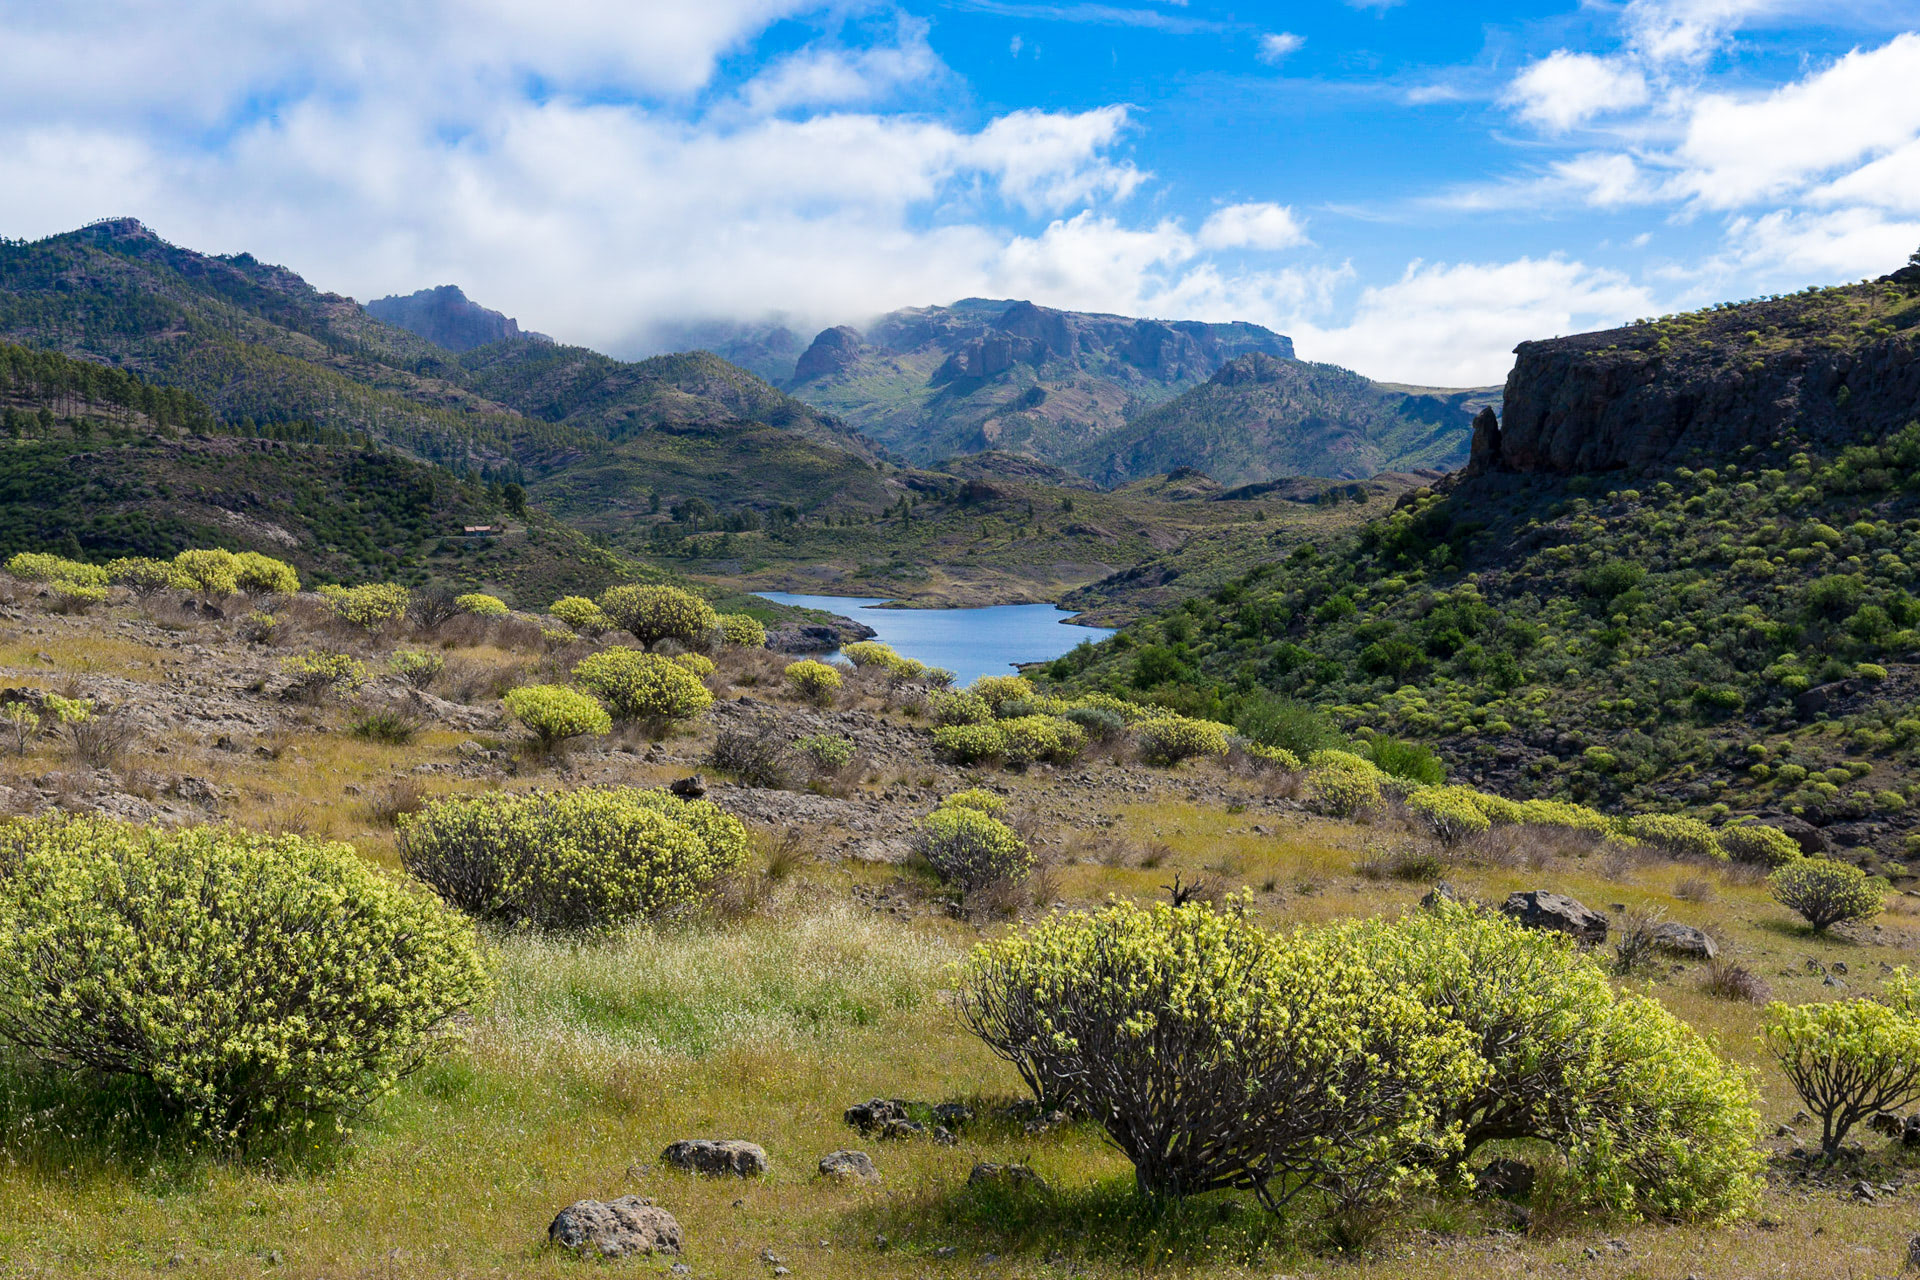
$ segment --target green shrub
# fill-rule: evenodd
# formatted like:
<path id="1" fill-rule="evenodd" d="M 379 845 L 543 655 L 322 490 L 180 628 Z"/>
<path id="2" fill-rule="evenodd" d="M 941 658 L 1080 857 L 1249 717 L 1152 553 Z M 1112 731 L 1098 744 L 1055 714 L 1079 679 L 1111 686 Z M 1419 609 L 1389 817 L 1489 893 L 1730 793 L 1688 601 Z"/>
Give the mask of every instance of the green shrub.
<path id="1" fill-rule="evenodd" d="M 715 662 L 704 654 L 690 651 L 673 655 L 671 660 L 698 678 L 703 679 L 713 674 L 717 668 Z"/>
<path id="2" fill-rule="evenodd" d="M 820 707 L 830 703 L 835 692 L 841 687 L 842 681 L 839 671 L 827 664 L 814 660 L 805 659 L 786 665 L 783 674 L 787 685 L 808 701 Z"/>
<path id="3" fill-rule="evenodd" d="M 1104 743 L 1116 741 L 1124 735 L 1128 722 L 1120 713 L 1104 707 L 1080 705 L 1071 705 L 1062 713 L 1063 718 L 1077 726 L 1089 740 Z"/>
<path id="4" fill-rule="evenodd" d="M 972 806 L 944 804 L 922 819 L 915 833 L 915 848 L 942 878 L 968 893 L 999 881 L 1024 877 L 1032 867 L 1032 854 L 1013 828 Z"/>
<path id="5" fill-rule="evenodd" d="M 222 549 L 192 549 L 178 553 L 173 562 L 176 573 L 188 589 L 212 596 L 223 596 L 235 593 L 238 589 L 239 562 L 234 554 Z"/>
<path id="6" fill-rule="evenodd" d="M 223 1138 L 360 1110 L 420 1065 L 454 1016 L 484 1001 L 489 983 L 470 925 L 436 902 L 391 883 L 347 846 L 217 828 L 147 829 L 102 818 L 65 816 L 12 822 L 0 835 L 0 1037 L 51 1064 L 141 1077 L 188 1120 Z"/>
<path id="7" fill-rule="evenodd" d="M 1337 817 L 1350 817 L 1378 806 L 1382 801 L 1382 784 L 1386 775 L 1369 760 L 1345 751 L 1323 750 L 1310 758 L 1307 776 L 1308 802 L 1320 812 Z"/>
<path id="8" fill-rule="evenodd" d="M 322 585 L 318 593 L 324 606 L 342 620 L 371 632 L 377 632 L 389 622 L 406 614 L 410 600 L 409 590 L 400 584 L 374 583 L 351 587 L 343 587 L 332 584 Z"/>
<path id="9" fill-rule="evenodd" d="M 939 803 L 942 808 L 969 808 L 991 816 L 997 816 L 1005 810 L 1005 800 L 994 792 L 981 788 L 968 788 L 948 795 Z"/>
<path id="10" fill-rule="evenodd" d="M 875 641 L 861 641 L 842 646 L 841 654 L 857 668 L 876 667 L 889 668 L 900 661 L 900 655 L 888 645 Z"/>
<path id="11" fill-rule="evenodd" d="M 421 722 L 403 712 L 387 709 L 377 709 L 363 712 L 352 719 L 350 730 L 354 736 L 390 745 L 404 745 L 410 742 L 421 727 Z"/>
<path id="12" fill-rule="evenodd" d="M 1742 823 L 1721 828 L 1718 834 L 1720 845 L 1731 859 L 1775 868 L 1803 857 L 1803 851 L 1797 841 L 1778 828 L 1758 823 Z"/>
<path id="13" fill-rule="evenodd" d="M 1141 760 L 1147 764 L 1168 767 L 1197 756 L 1222 756 L 1228 751 L 1228 727 L 1216 722 L 1179 716 L 1166 716 L 1141 721 L 1134 726 L 1133 739 Z"/>
<path id="14" fill-rule="evenodd" d="M 1015 675 L 980 676 L 970 685 L 968 691 L 985 701 L 998 716 L 1004 703 L 1033 697 L 1036 692 L 1031 682 L 1024 677 Z"/>
<path id="15" fill-rule="evenodd" d="M 617 719 L 643 722 L 658 727 L 701 717 L 713 705 L 713 695 L 693 672 L 672 658 L 621 646 L 590 655 L 572 668 L 573 679 L 584 688 L 600 696 Z"/>
<path id="16" fill-rule="evenodd" d="M 171 562 L 150 557 L 126 557 L 110 560 L 105 569 L 108 580 L 114 585 L 125 587 L 138 598 L 149 598 L 171 589 L 186 589 L 186 581 L 176 571 Z"/>
<path id="17" fill-rule="evenodd" d="M 289 696 L 316 703 L 326 695 L 344 696 L 353 692 L 367 681 L 367 671 L 363 664 L 346 654 L 320 650 L 311 650 L 283 658 L 282 668 L 290 677 Z"/>
<path id="18" fill-rule="evenodd" d="M 484 593 L 468 593 L 456 597 L 455 605 L 461 612 L 480 617 L 500 617 L 509 615 L 511 611 L 508 605 L 502 600 L 492 595 Z"/>
<path id="19" fill-rule="evenodd" d="M 255 551 L 244 551 L 234 554 L 235 586 L 238 591 L 254 597 L 276 597 L 292 595 L 300 590 L 300 581 L 296 568 L 285 562 Z"/>
<path id="20" fill-rule="evenodd" d="M 1001 754 L 1007 765 L 1019 767 L 1038 762 L 1066 763 L 1075 758 L 1085 745 L 1085 736 L 1078 726 L 1062 718 L 1044 715 L 1030 715 L 1002 720 L 998 725 L 1004 745 Z"/>
<path id="21" fill-rule="evenodd" d="M 56 581 L 47 584 L 47 589 L 53 598 L 55 611 L 68 614 L 79 614 L 96 605 L 106 603 L 107 589 L 96 585 L 66 581 Z"/>
<path id="22" fill-rule="evenodd" d="M 455 905 L 481 918 L 558 930 L 598 929 L 693 908 L 707 901 L 719 883 L 745 865 L 751 844 L 743 824 L 710 802 L 683 800 L 663 791 L 617 788 L 511 796 L 498 794 L 449 798 L 400 820 L 398 842 L 402 864 Z"/>
<path id="23" fill-rule="evenodd" d="M 64 582 L 103 587 L 109 583 L 107 570 L 101 567 L 46 553 L 21 552 L 11 557 L 6 564 L 8 574 L 22 581 L 45 583 Z"/>
<path id="24" fill-rule="evenodd" d="M 1822 932 L 1838 923 L 1868 919 L 1881 912 L 1887 885 L 1856 867 L 1824 858 L 1803 857 L 1779 867 L 1769 878 L 1769 888 L 1776 901 L 1801 915 L 1815 932 Z"/>
<path id="25" fill-rule="evenodd" d="M 942 726 L 933 733 L 934 751 L 943 758 L 957 764 L 970 765 L 997 759 L 1003 755 L 1007 747 L 1006 735 L 998 724 L 951 724 Z"/>
<path id="26" fill-rule="evenodd" d="M 1261 695 L 1244 704 L 1235 718 L 1235 726 L 1242 735 L 1265 746 L 1283 748 L 1304 759 L 1321 750 L 1340 749 L 1346 745 L 1345 738 L 1326 713 L 1318 708 L 1294 700 Z"/>
<path id="27" fill-rule="evenodd" d="M 1442 843 L 1451 845 L 1491 829 L 1491 821 L 1481 807 L 1478 793 L 1465 786 L 1435 786 L 1414 791 L 1407 796 L 1406 806 L 1422 820 Z"/>
<path id="28" fill-rule="evenodd" d="M 1366 744 L 1365 754 L 1383 773 L 1425 786 L 1438 786 L 1445 781 L 1446 767 L 1429 748 L 1385 735 L 1377 735 Z"/>
<path id="29" fill-rule="evenodd" d="M 984 699 L 973 693 L 963 691 L 935 690 L 927 696 L 927 709 L 937 725 L 978 725 L 990 723 L 994 718 L 993 708 Z"/>
<path id="30" fill-rule="evenodd" d="M 1715 831 L 1704 822 L 1680 815 L 1662 814 L 1642 814 L 1631 817 L 1622 825 L 1624 833 L 1630 838 L 1675 856 L 1701 857 L 1724 861 L 1728 856 Z"/>
<path id="31" fill-rule="evenodd" d="M 440 654 L 415 650 L 403 650 L 394 652 L 389 659 L 389 668 L 412 688 L 426 690 L 445 667 L 445 660 Z"/>
<path id="32" fill-rule="evenodd" d="M 717 614 L 717 624 L 723 641 L 731 645 L 748 648 L 764 648 L 767 641 L 766 629 L 759 620 L 748 614 Z"/>
<path id="33" fill-rule="evenodd" d="M 545 751 L 573 737 L 605 735 L 611 731 L 612 721 L 605 707 L 591 696 L 563 686 L 551 685 L 529 685 L 508 691 L 501 700 L 507 712 L 533 734 L 539 746 Z"/>
<path id="34" fill-rule="evenodd" d="M 685 591 L 669 586 L 624 585 L 608 589 L 599 600 L 600 608 L 616 627 L 628 631 L 646 648 L 669 638 L 693 647 L 704 647 L 718 626 L 718 617 L 707 602 Z"/>
<path id="35" fill-rule="evenodd" d="M 1244 739 L 1236 743 L 1245 753 L 1247 757 L 1261 766 L 1277 768 L 1296 773 L 1304 768 L 1301 761 L 1294 753 L 1283 747 L 1275 747 Z"/>
<path id="36" fill-rule="evenodd" d="M 843 769 L 853 762 L 856 752 L 855 745 L 851 739 L 844 736 L 824 733 L 799 737 L 791 744 L 794 751 L 805 759 L 817 769 L 828 771 Z"/>
<path id="37" fill-rule="evenodd" d="M 1865 999 L 1790 1006 L 1775 1001 L 1763 1012 L 1763 1042 L 1795 1088 L 1807 1110 L 1822 1121 L 1822 1151 L 1834 1156 L 1853 1125 L 1882 1111 L 1899 1112 L 1920 1099 L 1920 1021 L 1908 1010 Z"/>
<path id="38" fill-rule="evenodd" d="M 548 611 L 580 635 L 595 637 L 613 628 L 614 624 L 597 603 L 585 597 L 569 596 L 555 601 Z"/>

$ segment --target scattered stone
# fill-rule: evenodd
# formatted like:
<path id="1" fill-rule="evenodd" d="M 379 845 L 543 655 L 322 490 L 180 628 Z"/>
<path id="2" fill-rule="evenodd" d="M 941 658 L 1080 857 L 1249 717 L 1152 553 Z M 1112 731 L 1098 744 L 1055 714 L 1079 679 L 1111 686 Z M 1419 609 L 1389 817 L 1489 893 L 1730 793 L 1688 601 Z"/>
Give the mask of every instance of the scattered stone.
<path id="1" fill-rule="evenodd" d="M 1491 1196 L 1507 1199 L 1524 1200 L 1530 1198 L 1536 1182 L 1536 1170 L 1524 1161 L 1503 1157 L 1494 1160 L 1474 1174 L 1476 1188 Z"/>
<path id="2" fill-rule="evenodd" d="M 968 1186 L 1002 1185 L 1016 1189 L 1043 1191 L 1048 1190 L 1048 1183 L 1025 1163 L 1009 1163 L 981 1162 L 974 1165 L 968 1176 Z"/>
<path id="3" fill-rule="evenodd" d="M 976 1116 L 973 1109 L 961 1103 L 941 1103 L 931 1108 L 934 1118 L 946 1127 L 957 1130 L 972 1122 Z"/>
<path id="4" fill-rule="evenodd" d="M 1605 943 L 1610 925 L 1606 917 L 1570 897 L 1546 891 L 1515 892 L 1507 898 L 1500 910 L 1525 927 L 1562 932 L 1589 946 Z"/>
<path id="5" fill-rule="evenodd" d="M 1897 1114 L 1881 1111 L 1870 1117 L 1868 1124 L 1870 1130 L 1888 1137 L 1900 1137 L 1905 1129 L 1905 1120 Z"/>
<path id="6" fill-rule="evenodd" d="M 627 1195 L 611 1202 L 582 1199 L 560 1212 L 549 1227 L 549 1241 L 574 1252 L 605 1257 L 623 1257 L 658 1253 L 679 1254 L 683 1243 L 682 1229 L 673 1216 L 649 1199 Z"/>
<path id="7" fill-rule="evenodd" d="M 1458 891 L 1448 881 L 1438 881 L 1434 886 L 1420 901 L 1420 908 L 1431 911 L 1442 901 L 1460 903 L 1464 901 Z"/>
<path id="8" fill-rule="evenodd" d="M 1861 1180 L 1852 1185 L 1851 1193 L 1855 1199 L 1867 1202 L 1877 1199 L 1878 1191 L 1871 1183 Z"/>
<path id="9" fill-rule="evenodd" d="M 1654 945 L 1670 953 L 1696 959 L 1711 960 L 1718 956 L 1718 946 L 1706 932 L 1695 927 L 1675 922 L 1663 922 L 1652 928 L 1651 935 Z"/>
<path id="10" fill-rule="evenodd" d="M 1830 972 L 1845 976 L 1849 973 L 1848 965 L 1843 961 L 1835 961 L 1829 967 Z"/>
<path id="11" fill-rule="evenodd" d="M 707 790 L 701 775 L 697 774 L 679 779 L 670 783 L 668 789 L 673 795 L 687 799 L 698 799 L 706 796 Z"/>
<path id="12" fill-rule="evenodd" d="M 757 1144 L 740 1140 L 680 1140 L 669 1145 L 662 1153 L 661 1162 L 676 1168 L 708 1176 L 757 1176 L 766 1173 L 768 1162 L 766 1152 Z"/>
<path id="13" fill-rule="evenodd" d="M 876 1132 L 889 1121 L 908 1121 L 908 1105 L 904 1100 L 875 1098 L 867 1102 L 853 1105 L 842 1114 L 844 1122 L 864 1133 Z"/>
<path id="14" fill-rule="evenodd" d="M 855 1150 L 838 1150 L 822 1158 L 817 1165 L 821 1176 L 840 1182 L 877 1182 L 881 1178 L 871 1159 L 863 1152 Z"/>

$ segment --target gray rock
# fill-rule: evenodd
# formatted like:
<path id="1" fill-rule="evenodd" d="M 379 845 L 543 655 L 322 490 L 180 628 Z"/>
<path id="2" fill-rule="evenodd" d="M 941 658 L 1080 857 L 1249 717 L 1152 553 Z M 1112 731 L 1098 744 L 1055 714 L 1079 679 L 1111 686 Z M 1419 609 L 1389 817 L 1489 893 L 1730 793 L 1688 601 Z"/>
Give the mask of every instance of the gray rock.
<path id="1" fill-rule="evenodd" d="M 604 1257 L 623 1257 L 658 1253 L 679 1254 L 683 1245 L 682 1229 L 672 1215 L 648 1199 L 627 1195 L 611 1202 L 581 1200 L 561 1211 L 549 1226 L 549 1242 L 579 1253 Z"/>
<path id="2" fill-rule="evenodd" d="M 877 1133 L 891 1122 L 913 1123 L 909 1120 L 908 1104 L 905 1100 L 875 1098 L 866 1102 L 853 1105 L 844 1111 L 843 1118 L 846 1123 L 864 1133 Z"/>
<path id="3" fill-rule="evenodd" d="M 673 1143 L 664 1150 L 661 1157 L 663 1163 L 686 1171 L 709 1176 L 757 1176 L 766 1173 L 768 1162 L 766 1152 L 757 1144 L 740 1140 L 681 1140 Z"/>
<path id="4" fill-rule="evenodd" d="M 1599 945 L 1606 941 L 1609 925 L 1606 917 L 1572 898 L 1546 891 L 1514 892 L 1501 907 L 1502 912 L 1526 927 L 1565 933 L 1587 945 Z"/>
<path id="5" fill-rule="evenodd" d="M 1502 1157 L 1491 1161 L 1474 1175 L 1476 1188 L 1489 1196 L 1525 1200 L 1531 1196 L 1536 1182 L 1536 1171 L 1531 1165 L 1523 1161 Z"/>
<path id="6" fill-rule="evenodd" d="M 669 785 L 668 789 L 673 795 L 688 799 L 698 799 L 705 796 L 707 790 L 701 775 L 697 774 L 673 781 Z"/>
<path id="7" fill-rule="evenodd" d="M 818 1169 L 821 1176 L 840 1182 L 878 1182 L 881 1178 L 871 1159 L 863 1152 L 855 1150 L 837 1150 L 819 1160 Z"/>
<path id="8" fill-rule="evenodd" d="M 1002 1185 L 1017 1189 L 1046 1191 L 1048 1183 L 1025 1163 L 1009 1163 L 981 1162 L 975 1164 L 969 1173 L 968 1182 L 969 1186 L 992 1185 Z"/>
<path id="9" fill-rule="evenodd" d="M 1707 933 L 1695 927 L 1675 922 L 1662 922 L 1652 929 L 1651 936 L 1655 946 L 1670 953 L 1691 958 L 1710 960 L 1718 956 L 1718 946 Z"/>

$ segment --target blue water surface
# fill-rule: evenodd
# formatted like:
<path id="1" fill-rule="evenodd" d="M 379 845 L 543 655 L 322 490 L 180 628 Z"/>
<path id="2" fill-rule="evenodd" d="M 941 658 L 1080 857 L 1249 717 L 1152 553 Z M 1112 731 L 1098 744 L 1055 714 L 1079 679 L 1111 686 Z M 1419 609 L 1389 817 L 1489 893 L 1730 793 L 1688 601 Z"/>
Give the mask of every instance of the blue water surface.
<path id="1" fill-rule="evenodd" d="M 1098 641 L 1113 633 L 1111 629 L 1065 624 L 1066 613 L 1051 604 L 1041 604 L 939 609 L 887 609 L 885 599 L 806 595 L 771 591 L 757 594 L 778 604 L 817 609 L 848 616 L 876 630 L 878 639 L 905 656 L 955 672 L 957 683 L 965 685 L 981 675 L 1013 673 L 1014 664 L 1052 660 L 1086 640 Z"/>

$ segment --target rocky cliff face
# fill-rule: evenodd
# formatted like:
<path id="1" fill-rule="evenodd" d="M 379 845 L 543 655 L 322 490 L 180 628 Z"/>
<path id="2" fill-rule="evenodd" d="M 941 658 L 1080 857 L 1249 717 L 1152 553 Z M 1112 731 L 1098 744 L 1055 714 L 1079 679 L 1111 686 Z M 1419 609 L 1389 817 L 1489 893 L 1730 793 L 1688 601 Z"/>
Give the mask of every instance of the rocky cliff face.
<path id="1" fill-rule="evenodd" d="M 366 311 L 379 320 L 414 333 L 448 350 L 465 353 L 478 347 L 523 336 L 515 319 L 472 302 L 456 285 L 445 285 L 404 296 L 389 296 L 366 304 Z"/>
<path id="2" fill-rule="evenodd" d="M 1616 470 L 1645 471 L 1736 457 L 1745 446 L 1767 447 L 1780 438 L 1829 447 L 1886 434 L 1920 418 L 1920 287 L 1919 272 L 1904 271 L 1879 281 L 1706 310 L 1656 323 L 1521 345 L 1506 387 L 1503 418 L 1476 421 L 1471 470 L 1566 473 Z"/>

